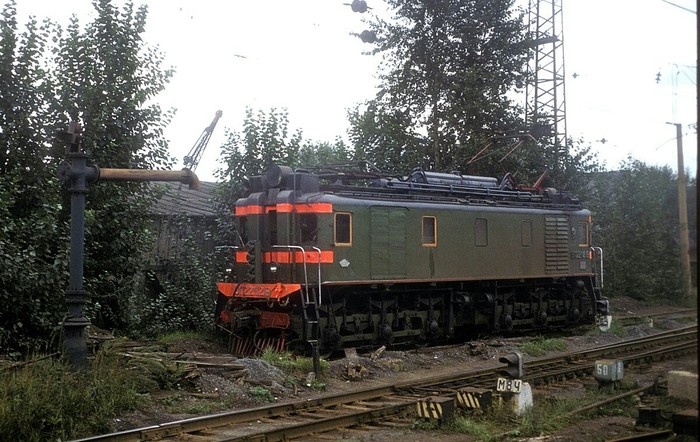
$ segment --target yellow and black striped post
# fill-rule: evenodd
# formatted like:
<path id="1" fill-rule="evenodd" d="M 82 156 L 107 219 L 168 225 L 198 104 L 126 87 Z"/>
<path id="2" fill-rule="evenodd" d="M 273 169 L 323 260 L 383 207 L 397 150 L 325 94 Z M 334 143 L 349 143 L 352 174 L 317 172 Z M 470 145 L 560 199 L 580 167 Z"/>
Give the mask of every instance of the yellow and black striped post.
<path id="1" fill-rule="evenodd" d="M 436 419 L 442 421 L 451 419 L 454 415 L 454 398 L 445 396 L 432 396 L 419 400 L 417 403 L 417 414 L 419 418 Z"/>
<path id="2" fill-rule="evenodd" d="M 457 403 L 461 408 L 470 409 L 481 409 L 486 410 L 491 406 L 493 401 L 492 396 L 492 390 L 469 387 L 461 389 L 457 391 Z"/>

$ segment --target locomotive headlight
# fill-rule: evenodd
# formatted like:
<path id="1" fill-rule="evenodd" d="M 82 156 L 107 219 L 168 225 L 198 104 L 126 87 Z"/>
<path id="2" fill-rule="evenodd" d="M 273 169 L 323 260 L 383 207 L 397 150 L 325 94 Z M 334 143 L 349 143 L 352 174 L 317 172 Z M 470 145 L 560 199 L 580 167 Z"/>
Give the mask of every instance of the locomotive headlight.
<path id="1" fill-rule="evenodd" d="M 272 273 L 276 273 L 278 269 L 278 267 L 277 263 L 272 263 L 270 266 L 270 270 Z"/>

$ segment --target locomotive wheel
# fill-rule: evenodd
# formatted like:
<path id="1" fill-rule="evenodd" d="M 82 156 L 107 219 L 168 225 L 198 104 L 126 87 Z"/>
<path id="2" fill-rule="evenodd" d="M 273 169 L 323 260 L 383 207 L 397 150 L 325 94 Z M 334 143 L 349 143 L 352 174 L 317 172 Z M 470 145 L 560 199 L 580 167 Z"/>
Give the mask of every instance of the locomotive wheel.
<path id="1" fill-rule="evenodd" d="M 307 356 L 312 355 L 312 349 L 310 344 L 302 339 L 295 339 L 287 342 L 286 346 L 288 351 L 289 351 L 296 355 L 302 355 Z M 330 359 L 334 352 L 334 350 L 323 349 L 319 349 L 319 354 L 320 358 L 325 359 Z"/>
<path id="2" fill-rule="evenodd" d="M 305 354 L 307 343 L 301 339 L 296 338 L 287 342 L 286 347 L 287 350 L 296 355 L 301 355 Z"/>

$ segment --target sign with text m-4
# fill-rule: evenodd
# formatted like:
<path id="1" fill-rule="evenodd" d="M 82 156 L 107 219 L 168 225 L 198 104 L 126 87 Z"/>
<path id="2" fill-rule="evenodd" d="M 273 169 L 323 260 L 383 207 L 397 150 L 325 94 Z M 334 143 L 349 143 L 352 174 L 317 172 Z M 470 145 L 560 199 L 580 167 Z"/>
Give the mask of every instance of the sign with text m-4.
<path id="1" fill-rule="evenodd" d="M 521 392 L 522 384 L 522 380 L 518 379 L 510 379 L 498 377 L 497 382 L 496 391 L 501 392 L 515 393 L 517 394 Z"/>

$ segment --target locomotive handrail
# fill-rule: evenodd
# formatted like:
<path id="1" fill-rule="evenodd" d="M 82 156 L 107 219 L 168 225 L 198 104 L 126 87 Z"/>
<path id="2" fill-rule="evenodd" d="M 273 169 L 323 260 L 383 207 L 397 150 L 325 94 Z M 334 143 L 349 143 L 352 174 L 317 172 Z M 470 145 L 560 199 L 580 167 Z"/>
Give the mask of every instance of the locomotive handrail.
<path id="1" fill-rule="evenodd" d="M 449 195 L 458 195 L 478 197 L 501 198 L 507 200 L 535 202 L 544 201 L 543 195 L 534 194 L 530 192 L 515 190 L 503 190 L 498 187 L 479 187 L 448 184 L 417 183 L 413 182 L 409 183 L 401 182 L 387 182 L 387 188 L 391 189 L 404 190 L 425 191 L 439 193 L 445 193 Z"/>
<path id="2" fill-rule="evenodd" d="M 240 249 L 244 248 L 242 246 L 234 245 L 225 245 L 221 246 L 215 246 L 214 249 L 215 251 L 228 250 L 233 250 Z"/>
<path id="3" fill-rule="evenodd" d="M 604 270 L 603 249 L 600 247 L 591 247 L 591 249 L 593 253 L 598 255 L 599 257 L 600 264 L 599 270 L 600 268 L 600 289 L 603 289 L 604 283 Z"/>
<path id="4" fill-rule="evenodd" d="M 304 272 L 305 291 L 306 299 L 301 298 L 305 305 L 309 304 L 308 287 L 308 277 L 306 261 L 305 256 L 305 250 L 302 246 L 290 245 L 272 245 L 272 248 L 292 249 L 297 250 L 301 250 L 303 268 Z M 320 265 L 320 256 L 319 258 L 319 267 Z"/>
<path id="5" fill-rule="evenodd" d="M 321 281 L 322 283 L 321 276 L 321 268 L 322 254 L 322 250 L 319 248 L 314 246 L 311 248 L 317 252 L 319 256 L 318 263 L 318 305 L 320 306 L 322 305 L 321 288 Z"/>
<path id="6" fill-rule="evenodd" d="M 321 190 L 333 192 L 339 195 L 349 195 L 353 197 L 359 197 L 383 199 L 392 199 L 401 198 L 407 200 L 420 200 L 428 198 L 434 201 L 454 202 L 464 204 L 536 208 L 558 210 L 579 210 L 583 207 L 578 199 L 564 200 L 565 196 L 561 197 L 562 201 L 555 202 L 541 195 L 525 191 L 501 191 L 497 188 L 471 191 L 448 185 L 425 187 L 425 184 L 415 183 L 395 182 L 384 187 L 359 187 L 332 185 L 323 185 Z"/>

